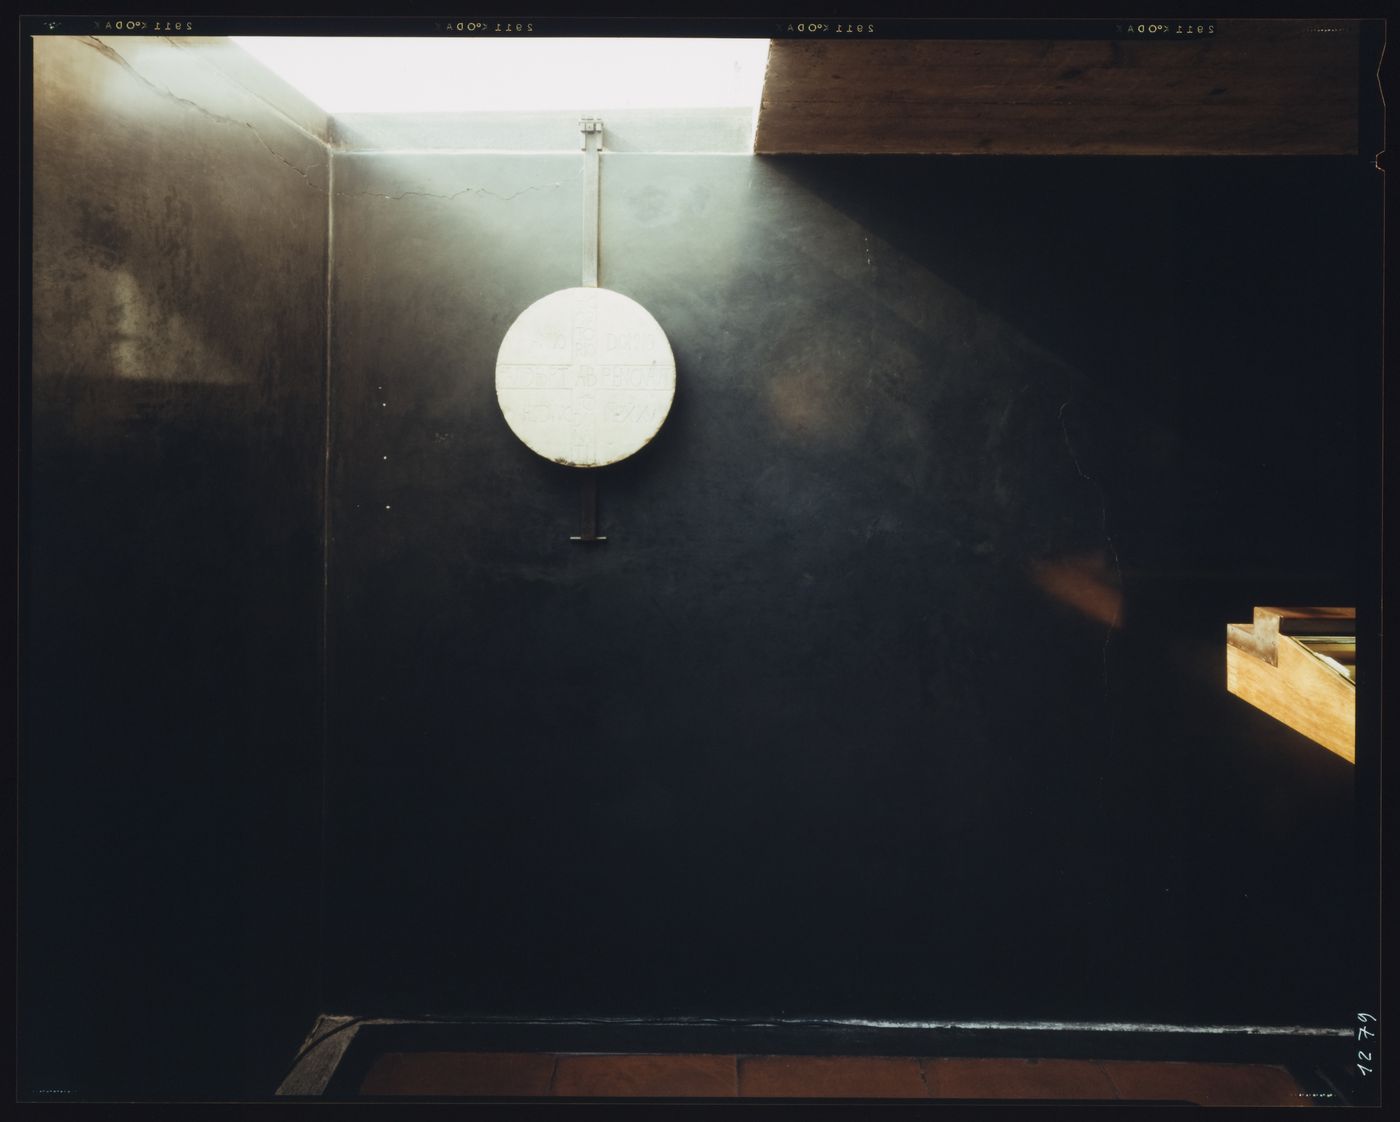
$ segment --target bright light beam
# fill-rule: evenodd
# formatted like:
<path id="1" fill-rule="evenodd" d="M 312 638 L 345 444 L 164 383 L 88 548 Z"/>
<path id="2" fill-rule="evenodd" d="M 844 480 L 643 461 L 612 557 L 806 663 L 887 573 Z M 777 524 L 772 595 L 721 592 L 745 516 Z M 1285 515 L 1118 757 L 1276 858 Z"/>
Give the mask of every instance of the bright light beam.
<path id="1" fill-rule="evenodd" d="M 329 114 L 579 110 L 759 107 L 769 42 L 765 39 L 473 39 L 233 37 L 233 41 Z"/>

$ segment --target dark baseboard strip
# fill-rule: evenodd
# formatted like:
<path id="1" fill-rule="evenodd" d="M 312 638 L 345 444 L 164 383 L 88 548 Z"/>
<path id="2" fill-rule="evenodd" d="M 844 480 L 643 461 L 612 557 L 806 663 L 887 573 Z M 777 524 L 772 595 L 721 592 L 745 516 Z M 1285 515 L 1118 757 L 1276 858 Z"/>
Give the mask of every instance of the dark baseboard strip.
<path id="1" fill-rule="evenodd" d="M 1043 1023 L 909 1024 L 851 1019 L 770 1021 L 580 1019 L 574 1020 L 511 1020 L 491 1018 L 322 1017 L 278 1094 L 284 1096 L 357 1099 L 364 1079 L 377 1058 L 387 1052 L 726 1053 L 762 1055 L 929 1056 L 954 1057 L 1121 1060 L 1273 1064 L 1286 1066 L 1302 1086 L 1335 1090 L 1325 1075 L 1326 1062 L 1349 1031 L 1343 1027 L 1130 1025 L 1107 1023 Z"/>

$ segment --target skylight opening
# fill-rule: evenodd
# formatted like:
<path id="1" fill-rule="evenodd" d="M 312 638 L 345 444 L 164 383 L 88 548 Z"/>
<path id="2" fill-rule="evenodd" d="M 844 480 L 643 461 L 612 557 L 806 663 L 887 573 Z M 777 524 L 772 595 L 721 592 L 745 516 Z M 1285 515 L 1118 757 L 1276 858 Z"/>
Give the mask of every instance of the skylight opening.
<path id="1" fill-rule="evenodd" d="M 770 41 L 763 39 L 572 38 L 488 39 L 236 37 L 232 40 L 329 114 L 605 111 L 612 109 L 728 109 L 748 106 L 757 115 Z"/>

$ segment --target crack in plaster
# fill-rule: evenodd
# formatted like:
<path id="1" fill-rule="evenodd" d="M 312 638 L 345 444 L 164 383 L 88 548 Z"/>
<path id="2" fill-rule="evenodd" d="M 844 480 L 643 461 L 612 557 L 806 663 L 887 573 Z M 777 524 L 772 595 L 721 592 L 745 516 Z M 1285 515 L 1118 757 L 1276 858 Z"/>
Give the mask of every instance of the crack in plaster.
<path id="1" fill-rule="evenodd" d="M 1108 529 L 1107 495 L 1102 485 L 1084 471 L 1073 445 L 1065 418 L 1065 412 L 1073 399 L 1066 401 L 1060 408 L 1058 415 L 1066 448 L 1079 476 L 1094 485 L 1100 495 L 1101 517 L 1101 527 L 1107 545 L 1112 556 L 1120 593 L 1123 587 L 1123 574 L 1120 557 Z M 1118 601 L 1113 619 L 1108 628 L 1103 649 L 1103 680 L 1106 689 L 1108 684 L 1108 651 L 1113 635 L 1121 620 L 1121 601 Z"/>
<path id="2" fill-rule="evenodd" d="M 129 61 L 113 48 L 96 37 L 88 36 L 80 40 L 121 66 L 136 79 L 158 95 L 172 101 L 192 108 L 204 116 L 223 124 L 229 124 L 248 129 L 254 137 L 270 155 L 303 178 L 311 188 L 319 191 L 325 189 L 312 183 L 308 171 L 299 167 L 271 147 L 252 123 L 214 113 L 196 102 L 178 95 L 167 88 L 161 87 L 139 72 Z"/>
<path id="3" fill-rule="evenodd" d="M 508 201 L 531 191 L 556 189 L 563 184 L 559 181 L 551 183 L 528 186 L 507 196 L 499 194 L 483 187 L 473 186 L 466 187 L 449 195 L 422 191 L 407 191 L 393 195 L 369 191 L 341 191 L 333 192 L 338 197 L 372 197 L 395 201 L 410 197 L 420 197 L 433 198 L 451 201 L 464 194 L 475 192 L 488 195 L 504 201 Z"/>

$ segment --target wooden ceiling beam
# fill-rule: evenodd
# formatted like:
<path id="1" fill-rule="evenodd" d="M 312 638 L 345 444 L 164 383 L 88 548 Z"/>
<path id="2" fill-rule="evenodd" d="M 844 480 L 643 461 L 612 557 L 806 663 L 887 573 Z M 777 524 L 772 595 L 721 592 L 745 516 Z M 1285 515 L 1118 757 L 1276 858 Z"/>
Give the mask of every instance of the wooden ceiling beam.
<path id="1" fill-rule="evenodd" d="M 1359 21 L 1231 20 L 1218 23 L 1215 37 L 1188 41 L 993 40 L 775 40 L 771 47 L 755 143 L 758 154 L 1217 155 L 1355 155 L 1358 143 Z"/>

